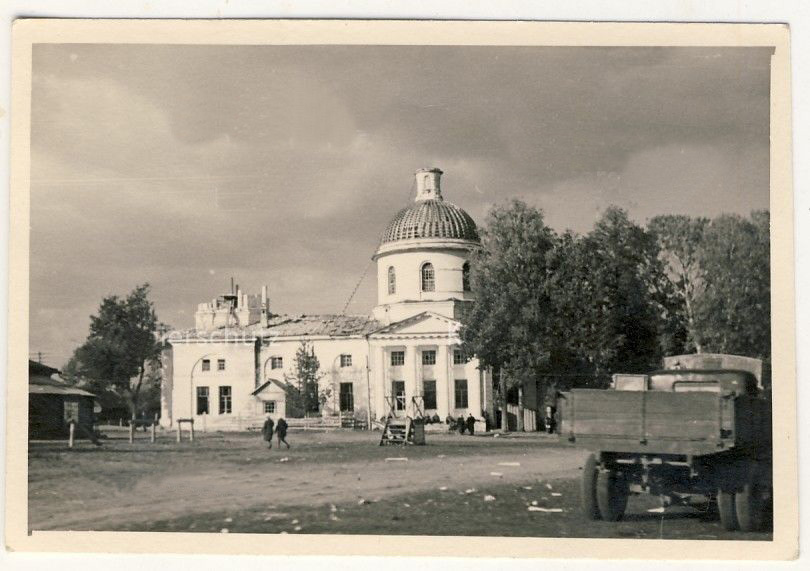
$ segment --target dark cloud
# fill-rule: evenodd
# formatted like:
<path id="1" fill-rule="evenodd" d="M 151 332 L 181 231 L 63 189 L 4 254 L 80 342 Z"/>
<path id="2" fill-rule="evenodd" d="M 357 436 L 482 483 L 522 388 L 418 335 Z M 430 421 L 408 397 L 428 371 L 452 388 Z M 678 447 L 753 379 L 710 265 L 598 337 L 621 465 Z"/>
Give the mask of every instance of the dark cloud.
<path id="1" fill-rule="evenodd" d="M 426 165 L 445 169 L 445 195 L 481 221 L 492 203 L 517 196 L 544 208 L 553 226 L 585 231 L 606 205 L 617 202 L 641 221 L 661 211 L 711 215 L 768 207 L 769 48 L 529 48 L 525 47 L 38 45 L 34 49 L 32 116 L 31 348 L 66 357 L 86 333 L 87 317 L 104 294 L 125 292 L 141 281 L 152 282 L 161 319 L 177 326 L 189 326 L 196 303 L 213 297 L 234 275 L 251 290 L 268 282 L 277 311 L 339 312 L 362 273 L 389 218 L 410 199 L 413 170 Z M 349 311 L 367 312 L 375 300 L 374 279 L 365 279 Z"/>

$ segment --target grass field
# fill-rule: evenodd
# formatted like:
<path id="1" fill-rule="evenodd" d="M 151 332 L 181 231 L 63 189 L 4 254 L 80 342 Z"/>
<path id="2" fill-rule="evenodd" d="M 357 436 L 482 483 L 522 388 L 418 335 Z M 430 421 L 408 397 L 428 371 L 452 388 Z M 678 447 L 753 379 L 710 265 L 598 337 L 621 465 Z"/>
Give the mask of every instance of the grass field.
<path id="1" fill-rule="evenodd" d="M 268 450 L 257 434 L 205 434 L 193 443 L 177 443 L 167 434 L 152 445 L 142 432 L 131 446 L 122 433 L 112 434 L 100 450 L 83 441 L 70 451 L 64 443 L 31 442 L 29 457 L 29 528 L 33 530 L 97 530 L 373 534 L 738 539 L 770 539 L 770 533 L 725 533 L 712 515 L 693 508 L 668 508 L 666 514 L 647 511 L 659 506 L 657 498 L 633 497 L 622 523 L 586 522 L 578 511 L 580 469 L 586 453 L 541 435 L 519 435 L 498 438 L 429 433 L 427 446 L 377 447 L 379 433 L 339 431 L 326 433 L 292 432 L 288 437 L 293 449 Z"/>

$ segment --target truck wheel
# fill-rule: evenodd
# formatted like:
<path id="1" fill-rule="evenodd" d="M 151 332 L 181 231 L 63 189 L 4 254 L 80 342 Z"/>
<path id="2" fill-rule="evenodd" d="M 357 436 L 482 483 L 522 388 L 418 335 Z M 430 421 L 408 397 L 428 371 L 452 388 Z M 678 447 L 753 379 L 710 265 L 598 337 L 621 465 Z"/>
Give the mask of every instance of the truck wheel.
<path id="1" fill-rule="evenodd" d="M 597 477 L 597 463 L 595 455 L 591 454 L 587 459 L 583 469 L 583 474 L 581 484 L 581 507 L 586 518 L 590 520 L 596 520 L 600 519 L 599 510 L 596 497 Z"/>
<path id="2" fill-rule="evenodd" d="M 754 478 L 745 483 L 741 489 L 735 494 L 735 507 L 737 522 L 741 531 L 749 532 L 758 531 L 762 528 L 765 504 L 765 494 L 763 488 Z"/>
<path id="3" fill-rule="evenodd" d="M 729 532 L 738 529 L 738 524 L 735 503 L 735 493 L 720 489 L 717 493 L 717 506 L 722 527 Z"/>
<path id="4" fill-rule="evenodd" d="M 599 512 L 603 520 L 608 521 L 617 521 L 621 519 L 626 509 L 629 494 L 625 478 L 614 469 L 598 471 L 596 496 Z"/>

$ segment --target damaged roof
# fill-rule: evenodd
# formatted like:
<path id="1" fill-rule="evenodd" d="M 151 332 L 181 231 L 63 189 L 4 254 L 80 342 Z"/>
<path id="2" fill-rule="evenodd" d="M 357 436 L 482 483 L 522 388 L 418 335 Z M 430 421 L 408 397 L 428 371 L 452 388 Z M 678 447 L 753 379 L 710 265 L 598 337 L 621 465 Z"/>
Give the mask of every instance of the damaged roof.
<path id="1" fill-rule="evenodd" d="M 301 336 L 328 337 L 363 336 L 381 328 L 383 324 L 366 315 L 342 315 L 322 314 L 320 315 L 275 315 L 270 318 L 267 325 L 257 323 L 244 327 L 221 328 L 210 331 L 200 331 L 194 330 L 176 331 L 169 336 L 169 340 L 192 339 L 225 340 L 238 340 L 244 336 L 252 338 L 259 337 L 297 337 Z"/>
<path id="2" fill-rule="evenodd" d="M 276 316 L 271 318 L 266 327 L 258 327 L 255 332 L 260 335 L 295 336 L 362 336 L 374 331 L 383 325 L 369 316 L 361 315 L 301 315 L 299 316 Z"/>

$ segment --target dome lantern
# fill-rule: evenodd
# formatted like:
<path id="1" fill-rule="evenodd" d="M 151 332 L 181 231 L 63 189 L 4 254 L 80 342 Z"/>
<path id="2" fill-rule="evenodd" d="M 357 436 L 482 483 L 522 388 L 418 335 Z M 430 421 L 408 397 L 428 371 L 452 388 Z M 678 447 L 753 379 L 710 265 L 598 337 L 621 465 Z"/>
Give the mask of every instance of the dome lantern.
<path id="1" fill-rule="evenodd" d="M 417 190 L 415 201 L 419 202 L 425 200 L 442 200 L 440 184 L 440 180 L 443 173 L 439 168 L 431 168 L 429 169 L 420 169 L 415 173 Z"/>
<path id="2" fill-rule="evenodd" d="M 387 249 L 396 243 L 413 240 L 423 241 L 427 239 L 460 241 L 478 244 L 480 240 L 478 234 L 476 224 L 468 213 L 452 203 L 445 201 L 441 194 L 440 179 L 443 172 L 437 168 L 421 169 L 416 172 L 416 195 L 414 203 L 398 212 L 387 227 L 381 239 L 381 248 Z"/>

